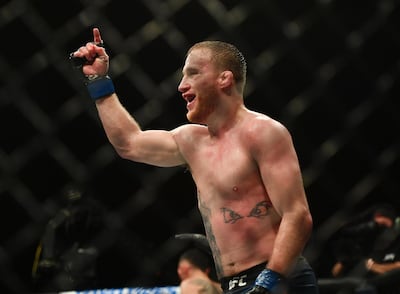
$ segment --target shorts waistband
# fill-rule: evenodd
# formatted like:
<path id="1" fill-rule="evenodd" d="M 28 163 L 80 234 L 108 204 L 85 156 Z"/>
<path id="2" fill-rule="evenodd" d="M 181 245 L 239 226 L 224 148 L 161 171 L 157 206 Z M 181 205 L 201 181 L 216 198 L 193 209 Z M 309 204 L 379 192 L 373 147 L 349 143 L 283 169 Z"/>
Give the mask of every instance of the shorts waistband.
<path id="1" fill-rule="evenodd" d="M 232 290 L 232 289 L 241 287 L 245 287 L 249 285 L 253 285 L 259 273 L 264 269 L 265 269 L 267 262 L 263 262 L 239 273 L 231 276 L 221 278 L 220 280 L 221 286 L 224 291 Z"/>

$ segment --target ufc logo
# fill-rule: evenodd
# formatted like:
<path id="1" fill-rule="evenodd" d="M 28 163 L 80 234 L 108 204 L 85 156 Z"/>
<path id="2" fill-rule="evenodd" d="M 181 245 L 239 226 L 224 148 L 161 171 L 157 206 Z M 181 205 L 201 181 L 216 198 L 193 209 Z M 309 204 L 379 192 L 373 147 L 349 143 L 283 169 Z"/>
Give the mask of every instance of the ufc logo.
<path id="1" fill-rule="evenodd" d="M 236 287 L 240 287 L 248 285 L 247 284 L 247 280 L 246 282 L 247 275 L 242 275 L 244 276 L 236 277 L 232 278 L 229 282 L 229 290 L 231 290 Z"/>

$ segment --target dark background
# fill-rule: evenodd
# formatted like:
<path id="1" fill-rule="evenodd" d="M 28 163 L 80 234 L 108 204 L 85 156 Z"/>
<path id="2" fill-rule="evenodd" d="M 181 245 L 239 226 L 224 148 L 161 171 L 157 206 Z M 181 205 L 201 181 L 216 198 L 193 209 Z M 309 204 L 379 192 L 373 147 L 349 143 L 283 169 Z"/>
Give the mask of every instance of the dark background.
<path id="1" fill-rule="evenodd" d="M 0 6 L 0 217 L 1 234 L 0 247 L 0 285 L 4 293 L 25 293 L 33 291 L 31 273 L 36 249 L 47 223 L 64 205 L 62 196 L 68 186 L 77 185 L 101 208 L 103 225 L 90 239 L 99 252 L 98 288 L 111 288 L 171 285 L 177 283 L 175 271 L 176 258 L 183 245 L 172 238 L 174 234 L 184 232 L 203 233 L 202 223 L 196 207 L 195 189 L 190 174 L 181 168 L 157 168 L 126 161 L 118 157 L 107 140 L 99 122 L 95 108 L 79 78 L 68 62 L 68 54 L 92 39 L 92 27 L 99 27 L 112 60 L 110 72 L 122 102 L 145 129 L 153 128 L 170 129 L 186 122 L 185 104 L 176 90 L 185 53 L 192 43 L 205 39 L 218 39 L 234 43 L 246 55 L 248 64 L 247 107 L 263 112 L 284 123 L 292 133 L 304 176 L 304 182 L 314 220 L 314 234 L 304 253 L 320 277 L 326 277 L 330 259 L 325 249 L 327 240 L 340 224 L 371 205 L 380 202 L 390 202 L 397 207 L 400 203 L 399 182 L 400 7 L 397 0 L 267 0 L 263 1 L 209 0 L 78 1 L 2 0 Z"/>

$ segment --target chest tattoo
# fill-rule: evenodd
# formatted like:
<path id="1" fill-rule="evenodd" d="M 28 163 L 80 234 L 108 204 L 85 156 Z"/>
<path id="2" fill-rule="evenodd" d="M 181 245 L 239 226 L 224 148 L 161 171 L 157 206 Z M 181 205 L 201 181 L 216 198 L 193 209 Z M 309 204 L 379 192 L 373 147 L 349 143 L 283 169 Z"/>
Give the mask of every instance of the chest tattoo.
<path id="1" fill-rule="evenodd" d="M 228 208 L 221 208 L 221 210 L 223 214 L 225 223 L 229 223 L 233 224 L 234 223 L 238 220 L 244 217 L 242 216 L 236 212 Z"/>
<path id="2" fill-rule="evenodd" d="M 268 211 L 272 206 L 271 202 L 266 201 L 262 201 L 258 203 L 250 210 L 250 211 L 246 217 L 251 217 L 260 218 L 265 216 L 268 215 Z M 225 224 L 226 223 L 234 224 L 235 223 L 239 220 L 245 217 L 237 212 L 229 208 L 223 207 L 224 208 L 220 208 L 223 214 Z"/>

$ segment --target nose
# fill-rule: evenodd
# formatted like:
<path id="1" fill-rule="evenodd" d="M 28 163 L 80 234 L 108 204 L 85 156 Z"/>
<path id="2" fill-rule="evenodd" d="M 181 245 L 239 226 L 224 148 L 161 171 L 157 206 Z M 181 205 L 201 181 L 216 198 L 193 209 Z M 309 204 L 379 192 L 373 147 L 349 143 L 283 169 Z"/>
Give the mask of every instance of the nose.
<path id="1" fill-rule="evenodd" d="M 184 79 L 183 77 L 178 85 L 178 90 L 179 92 L 183 93 L 188 90 L 189 86 L 184 80 Z"/>

